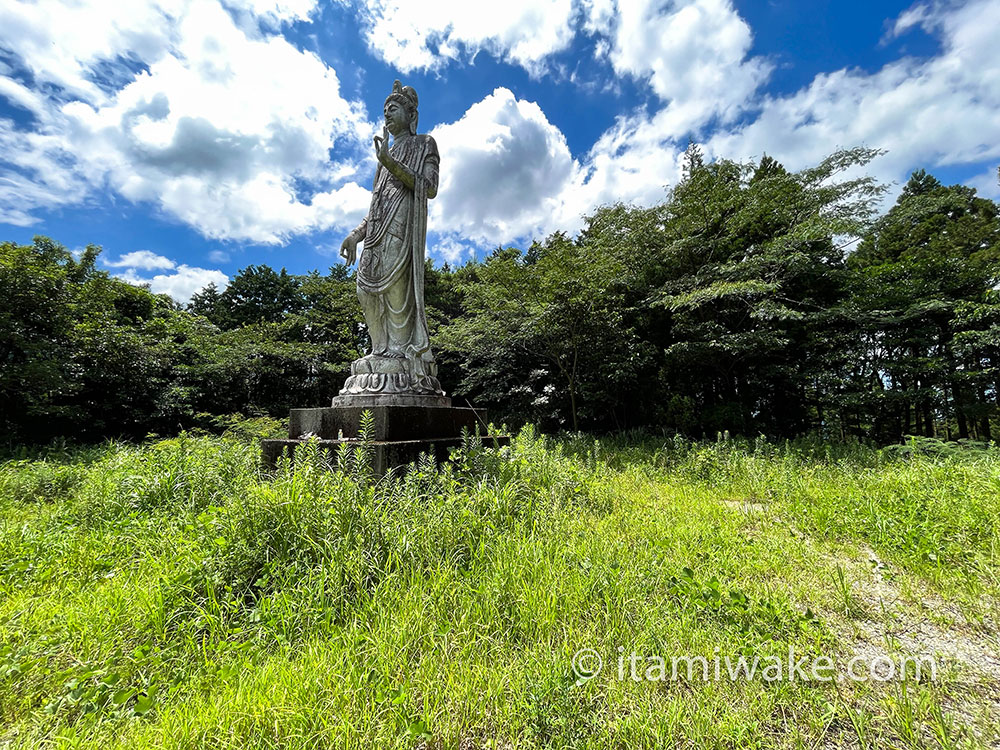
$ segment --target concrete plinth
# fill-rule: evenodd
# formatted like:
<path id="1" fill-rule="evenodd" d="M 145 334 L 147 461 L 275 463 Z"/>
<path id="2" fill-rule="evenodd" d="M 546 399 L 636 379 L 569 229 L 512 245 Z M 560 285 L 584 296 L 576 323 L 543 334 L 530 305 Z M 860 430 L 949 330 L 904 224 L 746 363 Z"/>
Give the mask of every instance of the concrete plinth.
<path id="1" fill-rule="evenodd" d="M 451 450 L 462 445 L 462 438 L 442 438 L 437 440 L 375 441 L 370 444 L 372 452 L 372 470 L 376 476 L 381 476 L 393 468 L 406 465 L 418 459 L 421 454 L 429 454 L 439 462 L 447 458 Z M 262 459 L 266 470 L 275 468 L 280 457 L 286 452 L 294 461 L 294 454 L 297 446 L 304 444 L 305 440 L 262 440 Z M 331 465 L 335 465 L 337 454 L 342 444 L 359 445 L 357 440 L 320 440 L 316 441 L 320 449 L 329 454 Z M 481 438 L 482 444 L 486 447 L 498 447 L 509 443 L 509 436 L 490 436 Z"/>
<path id="2" fill-rule="evenodd" d="M 389 406 L 452 407 L 452 399 L 444 395 L 426 394 L 351 394 L 334 397 L 331 406 L 343 408 L 355 407 L 368 408 Z"/>
<path id="3" fill-rule="evenodd" d="M 486 411 L 469 408 L 434 405 L 399 405 L 392 399 L 383 399 L 382 404 L 364 405 L 356 403 L 358 396 L 351 396 L 351 406 L 291 409 L 288 440 L 262 440 L 262 457 L 265 468 L 274 468 L 279 457 L 286 451 L 293 456 L 296 447 L 312 437 L 318 439 L 319 447 L 335 456 L 341 444 L 357 445 L 360 440 L 360 425 L 363 412 L 370 412 L 373 419 L 371 439 L 374 456 L 374 472 L 382 474 L 394 467 L 410 463 L 422 453 L 432 454 L 439 460 L 446 458 L 450 449 L 461 446 L 463 429 L 475 434 L 477 426 L 484 445 L 492 447 L 508 444 L 508 436 L 487 436 Z"/>

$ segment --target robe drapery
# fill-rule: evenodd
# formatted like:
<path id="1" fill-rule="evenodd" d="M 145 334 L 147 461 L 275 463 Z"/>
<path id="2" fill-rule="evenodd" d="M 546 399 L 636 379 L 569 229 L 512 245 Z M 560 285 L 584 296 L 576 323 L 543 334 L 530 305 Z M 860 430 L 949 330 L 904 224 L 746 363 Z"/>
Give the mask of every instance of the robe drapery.
<path id="1" fill-rule="evenodd" d="M 359 229 L 363 245 L 357 276 L 357 290 L 373 344 L 372 357 L 405 358 L 413 390 L 440 393 L 435 364 L 429 341 L 424 304 L 424 263 L 426 239 L 428 190 L 437 188 L 439 157 L 435 141 L 429 135 L 415 135 L 394 141 L 389 154 L 415 176 L 412 191 L 380 164 L 376 171 L 369 214 Z"/>

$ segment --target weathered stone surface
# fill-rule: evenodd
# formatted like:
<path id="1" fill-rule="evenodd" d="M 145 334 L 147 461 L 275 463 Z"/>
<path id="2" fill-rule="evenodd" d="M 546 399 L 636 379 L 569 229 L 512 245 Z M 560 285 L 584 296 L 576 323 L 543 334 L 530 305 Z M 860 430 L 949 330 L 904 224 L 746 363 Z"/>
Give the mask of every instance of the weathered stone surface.
<path id="1" fill-rule="evenodd" d="M 375 472 L 380 475 L 392 468 L 410 463 L 422 453 L 430 453 L 440 460 L 445 459 L 450 450 L 461 445 L 463 429 L 471 434 L 487 435 L 486 411 L 463 407 L 439 406 L 385 405 L 373 407 L 356 406 L 292 409 L 290 415 L 288 440 L 262 440 L 262 460 L 266 468 L 274 468 L 279 457 L 285 452 L 293 456 L 295 448 L 311 438 L 317 438 L 320 447 L 335 456 L 339 446 L 344 443 L 357 446 L 362 415 L 366 410 L 372 414 L 372 442 Z M 492 435 L 480 438 L 484 446 L 494 447 L 508 444 L 509 437 Z"/>
<path id="2" fill-rule="evenodd" d="M 355 407 L 359 408 L 388 407 L 403 407 L 407 406 L 424 407 L 452 407 L 452 402 L 451 398 L 441 395 L 411 394 L 353 394 L 344 396 L 335 396 L 332 401 L 332 406 L 348 408 Z"/>
<path id="3" fill-rule="evenodd" d="M 459 438 L 444 438 L 433 440 L 376 441 L 371 444 L 373 459 L 373 472 L 378 476 L 383 475 L 390 470 L 413 462 L 422 454 L 433 455 L 438 462 L 446 459 L 450 451 L 461 446 L 463 441 Z M 281 456 L 286 453 L 294 459 L 295 449 L 306 442 L 305 440 L 262 440 L 262 458 L 265 469 L 273 470 Z M 317 440 L 319 447 L 328 453 L 331 466 L 335 465 L 337 452 L 341 444 L 346 443 L 357 446 L 357 440 Z M 484 447 L 498 447 L 509 443 L 509 436 L 493 436 L 481 438 Z"/>
<path id="4" fill-rule="evenodd" d="M 384 104 L 384 127 L 381 136 L 374 136 L 375 155 L 378 161 L 369 211 L 363 221 L 342 243 L 341 254 L 349 266 L 358 258 L 358 243 L 364 244 L 357 270 L 357 291 L 372 344 L 371 353 L 355 361 L 340 396 L 414 394 L 445 397 L 437 376 L 437 368 L 429 341 L 424 304 L 424 268 L 427 225 L 427 202 L 437 194 L 439 167 L 438 147 L 431 136 L 417 133 L 418 99 L 415 90 L 396 81 Z"/>
<path id="5" fill-rule="evenodd" d="M 374 433 L 371 438 L 378 441 L 409 440 L 422 440 L 444 438 L 460 438 L 463 428 L 473 434 L 478 424 L 481 435 L 487 432 L 486 411 L 460 407 L 419 406 L 393 406 L 359 407 L 332 407 L 291 410 L 289 426 L 289 439 L 296 439 L 311 435 L 324 439 L 357 438 L 362 414 L 367 410 L 372 414 Z"/>

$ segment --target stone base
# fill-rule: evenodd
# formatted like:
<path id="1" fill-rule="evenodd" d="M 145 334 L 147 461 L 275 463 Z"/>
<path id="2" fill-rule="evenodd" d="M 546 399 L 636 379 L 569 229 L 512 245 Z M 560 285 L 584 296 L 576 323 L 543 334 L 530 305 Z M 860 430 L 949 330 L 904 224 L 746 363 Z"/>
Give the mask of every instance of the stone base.
<path id="1" fill-rule="evenodd" d="M 444 395 L 420 394 L 350 394 L 333 397 L 332 404 L 333 408 L 357 408 L 392 407 L 452 407 L 452 399 Z"/>
<path id="2" fill-rule="evenodd" d="M 378 403 L 370 405 L 358 404 L 357 399 L 366 397 L 351 396 L 342 398 L 352 405 L 317 408 L 293 409 L 290 415 L 288 440 L 262 440 L 262 457 L 265 468 L 272 469 L 284 451 L 293 454 L 296 446 L 311 438 L 317 438 L 321 448 L 335 455 L 341 444 L 357 445 L 360 440 L 360 425 L 363 412 L 369 411 L 373 419 L 371 438 L 374 450 L 376 474 L 382 474 L 394 467 L 410 463 L 422 453 L 431 453 L 441 460 L 447 457 L 448 450 L 462 444 L 462 432 L 487 434 L 486 411 L 448 405 L 386 404 L 386 396 L 378 397 Z M 484 445 L 495 447 L 509 443 L 508 436 L 489 436 L 480 438 Z M 417 399 L 421 397 L 409 395 L 402 398 Z"/>
<path id="3" fill-rule="evenodd" d="M 425 362 L 404 357 L 370 354 L 352 362 L 351 373 L 340 392 L 340 398 L 361 397 L 423 396 L 445 398 L 445 395 L 436 376 L 436 366 L 433 361 Z"/>
<path id="4" fill-rule="evenodd" d="M 289 424 L 289 439 L 300 439 L 312 436 L 327 440 L 346 439 L 358 439 L 362 414 L 367 410 L 373 416 L 373 434 L 369 437 L 376 441 L 424 440 L 443 438 L 460 438 L 463 428 L 474 434 L 477 424 L 481 434 L 486 434 L 487 426 L 485 411 L 462 407 L 407 404 L 402 405 L 379 403 L 369 405 L 356 403 L 353 399 L 359 397 L 348 397 L 349 405 L 319 408 L 291 409 Z"/>
<path id="5" fill-rule="evenodd" d="M 373 471 L 376 476 L 382 476 L 392 469 L 412 463 L 422 454 L 432 455 L 438 462 L 445 460 L 452 449 L 460 447 L 462 443 L 462 438 L 443 438 L 434 440 L 376 441 L 371 444 L 373 456 Z M 293 460 L 296 447 L 305 443 L 307 440 L 262 440 L 262 459 L 265 470 L 274 470 L 281 455 L 286 454 Z M 341 445 L 345 443 L 352 446 L 360 444 L 357 440 L 317 440 L 319 448 L 328 454 L 332 469 L 336 464 L 336 458 Z M 484 447 L 498 447 L 509 444 L 509 436 L 492 436 L 480 438 Z"/>

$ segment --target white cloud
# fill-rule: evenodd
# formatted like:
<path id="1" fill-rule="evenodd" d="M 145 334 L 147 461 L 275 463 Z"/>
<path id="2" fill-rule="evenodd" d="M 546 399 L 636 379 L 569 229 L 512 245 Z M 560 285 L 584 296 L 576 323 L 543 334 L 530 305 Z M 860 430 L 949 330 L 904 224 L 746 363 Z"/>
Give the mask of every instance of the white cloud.
<path id="1" fill-rule="evenodd" d="M 615 125 L 602 135 L 587 154 L 573 187 L 564 200 L 560 222 L 572 230 L 579 228 L 582 223 L 582 217 L 600 206 L 620 202 L 641 205 L 651 205 L 665 200 L 668 187 L 678 181 L 681 175 L 680 161 L 683 151 L 659 126 L 656 117 L 650 120 L 639 114 L 620 118 Z"/>
<path id="2" fill-rule="evenodd" d="M 316 0 L 226 0 L 226 5 L 231 8 L 249 11 L 253 16 L 266 19 L 275 25 L 285 22 L 307 20 L 314 10 L 317 4 Z"/>
<path id="3" fill-rule="evenodd" d="M 660 116 L 660 125 L 676 137 L 701 126 L 714 117 L 728 123 L 740 113 L 771 71 L 771 64 L 759 57 L 746 59 L 752 43 L 751 30 L 728 0 L 675 0 L 665 3 L 652 0 L 621 0 L 613 5 L 607 0 L 587 3 L 585 29 L 596 33 L 610 28 L 611 44 L 608 54 L 615 71 L 644 81 L 667 106 Z"/>
<path id="4" fill-rule="evenodd" d="M 170 259 L 147 250 L 140 250 L 127 253 L 123 255 L 116 261 L 104 261 L 104 265 L 111 267 L 129 268 L 146 270 L 167 269 L 173 269 L 177 264 Z"/>
<path id="5" fill-rule="evenodd" d="M 932 20 L 935 15 L 928 4 L 917 4 L 902 13 L 896 20 L 889 34 L 890 37 L 898 37 L 918 25 L 927 28 L 932 25 Z"/>
<path id="6" fill-rule="evenodd" d="M 428 253 L 434 257 L 441 259 L 450 264 L 455 265 L 460 263 L 475 256 L 475 247 L 467 243 L 463 242 L 455 236 L 445 236 L 436 241 L 428 241 Z"/>
<path id="7" fill-rule="evenodd" d="M 579 162 L 571 157 L 563 132 L 551 123 L 536 103 L 519 100 L 508 89 L 500 88 L 473 106 L 456 122 L 437 126 L 432 132 L 441 153 L 441 182 L 437 198 L 431 202 L 430 228 L 444 235 L 431 251 L 452 263 L 464 255 L 468 244 L 494 246 L 541 237 L 558 230 L 573 233 L 582 227 L 583 217 L 599 206 L 620 201 L 639 204 L 651 204 L 664 199 L 667 185 L 679 179 L 681 149 L 663 140 L 663 132 L 639 115 L 621 118 Z"/>
<path id="8" fill-rule="evenodd" d="M 715 128 L 705 144 L 709 157 L 748 159 L 771 153 L 793 170 L 813 165 L 838 148 L 863 144 L 891 149 L 870 167 L 883 181 L 903 181 L 912 168 L 977 163 L 1000 156 L 1000 62 L 990 30 L 1000 28 L 1000 5 L 979 0 L 958 8 L 953 5 L 916 6 L 895 23 L 899 34 L 916 25 L 942 36 L 942 54 L 929 60 L 901 59 L 876 72 L 841 70 L 823 74 L 797 93 L 782 97 L 760 97 L 758 91 L 771 69 L 767 60 L 748 57 L 752 42 L 751 30 L 727 0 L 676 0 L 665 5 L 648 2 L 618 3 L 613 0 L 581 0 L 583 30 L 607 42 L 607 56 L 617 71 L 648 82 L 661 106 L 650 113 L 642 109 L 621 116 L 579 160 L 572 159 L 562 133 L 534 103 L 521 101 L 503 87 L 471 107 L 460 120 L 433 129 L 442 155 L 442 187 L 432 206 L 431 227 L 443 235 L 432 251 L 447 260 L 461 258 L 463 244 L 493 245 L 539 237 L 556 230 L 574 232 L 582 226 L 582 217 L 602 205 L 620 201 L 648 206 L 664 199 L 668 187 L 678 183 L 686 132 Z M 972 181 L 988 195 L 996 192 L 995 170 Z M 756 113 L 744 125 L 731 125 L 750 112 Z"/>
<path id="9" fill-rule="evenodd" d="M 16 130 L 10 121 L 0 119 L 0 221 L 17 226 L 30 226 L 38 220 L 29 212 L 36 207 L 43 206 L 52 208 L 80 203 L 86 199 L 90 186 L 84 177 L 70 165 L 74 158 L 63 138 L 51 134 Z M 7 162 L 11 168 L 3 168 L 3 161 Z"/>
<path id="10" fill-rule="evenodd" d="M 431 230 L 440 234 L 439 257 L 460 259 L 468 244 L 498 244 L 579 229 L 582 216 L 611 201 L 654 204 L 680 176 L 679 160 L 689 131 L 703 138 L 708 156 L 755 159 L 766 151 L 794 170 L 814 163 L 836 148 L 864 144 L 891 150 L 871 165 L 880 179 L 903 181 L 911 168 L 1000 162 L 1000 60 L 995 51 L 1000 5 L 989 0 L 915 5 L 891 24 L 891 36 L 919 27 L 941 37 L 942 53 L 930 59 L 900 59 L 873 73 L 852 69 L 824 72 L 797 93 L 761 97 L 770 62 L 751 55 L 752 32 L 729 0 L 559 0 L 547 4 L 521 0 L 483 5 L 425 0 L 372 0 L 362 8 L 364 33 L 375 52 L 402 71 L 433 69 L 484 51 L 539 74 L 579 31 L 592 36 L 595 51 L 616 73 L 649 85 L 650 107 L 623 114 L 585 153 L 573 159 L 562 132 L 537 105 L 501 88 L 470 107 L 460 119 L 433 128 L 442 155 L 441 190 L 431 205 Z M 353 228 L 368 209 L 372 130 L 360 103 L 345 99 L 336 73 L 315 55 L 298 49 L 276 33 L 286 23 L 309 18 L 316 0 L 158 0 L 121 6 L 40 0 L 0 5 L 0 43 L 19 65 L 0 67 L 0 95 L 37 118 L 30 133 L 0 118 L 0 221 L 23 226 L 35 221 L 35 209 L 84 204 L 93 193 L 110 188 L 131 201 L 144 201 L 211 238 L 277 243 L 293 234 Z M 972 181 L 984 191 L 996 183 L 991 172 Z M 34 84 L 14 77 L 17 66 L 28 68 Z"/>
<path id="11" fill-rule="evenodd" d="M 460 232 L 468 239 L 488 243 L 525 236 L 549 225 L 553 212 L 558 210 L 563 191 L 569 186 L 575 167 L 564 136 L 547 118 L 537 104 L 517 99 L 507 88 L 499 88 L 478 103 L 472 105 L 457 122 L 437 126 L 431 133 L 437 140 L 441 156 L 441 181 L 437 198 L 431 202 L 431 229 Z"/>
<path id="12" fill-rule="evenodd" d="M 14 168 L 0 169 L 0 220 L 27 224 L 35 207 L 81 202 L 88 191 L 109 185 L 131 201 L 148 201 L 209 237 L 277 243 L 296 233 L 348 224 L 365 210 L 367 191 L 349 180 L 354 170 L 344 168 L 366 150 L 371 127 L 360 104 L 343 99 L 337 74 L 312 53 L 301 51 L 282 38 L 259 27 L 307 17 L 313 0 L 229 3 L 232 14 L 214 0 L 160 0 L 156 3 L 79 5 L 43 0 L 34 4 L 12 3 L 0 9 L 0 46 L 8 47 L 36 78 L 35 92 L 7 77 L 0 92 L 37 114 L 38 122 L 31 137 L 0 121 L 0 157 Z M 19 190 L 28 181 L 35 190 Z"/>
<path id="13" fill-rule="evenodd" d="M 184 2 L 162 3 L 58 3 L 51 0 L 36 2 L 8 2 L 0 6 L 0 43 L 17 56 L 19 62 L 30 70 L 36 81 L 55 85 L 62 90 L 53 93 L 61 98 L 83 97 L 90 101 L 101 102 L 108 96 L 92 75 L 92 68 L 103 61 L 113 61 L 120 55 L 131 55 L 140 60 L 152 59 L 162 54 L 170 43 L 170 18 L 182 10 Z"/>
<path id="14" fill-rule="evenodd" d="M 1000 161 L 1000 59 L 994 54 L 995 42 L 990 30 L 1000 28 L 1000 5 L 979 0 L 957 9 L 952 6 L 921 7 L 906 24 L 921 23 L 927 30 L 941 30 L 943 54 L 925 61 L 904 58 L 871 75 L 860 70 L 841 70 L 817 76 L 809 86 L 790 96 L 747 99 L 747 107 L 760 108 L 759 114 L 746 125 L 717 130 L 705 143 L 709 158 L 755 159 L 767 152 L 795 170 L 813 165 L 838 148 L 865 144 L 890 150 L 867 168 L 880 180 L 903 182 L 913 168 L 979 164 L 986 160 Z M 681 159 L 686 142 L 679 141 L 678 99 L 672 99 L 652 115 L 641 111 L 620 117 L 598 140 L 574 170 L 568 185 L 554 200 L 548 230 L 576 231 L 581 225 L 580 217 L 603 205 L 619 201 L 649 206 L 664 199 L 666 189 L 681 178 Z M 995 166 L 969 182 L 987 196 L 999 195 Z M 591 3 L 597 18 L 611 0 L 595 0 Z"/>
<path id="15" fill-rule="evenodd" d="M 155 275 L 151 278 L 141 278 L 133 268 L 115 276 L 134 285 L 149 287 L 150 291 L 157 294 L 167 294 L 180 303 L 187 303 L 193 295 L 209 284 L 214 283 L 220 291 L 228 285 L 229 277 L 220 271 L 189 266 L 181 263 L 172 273 Z"/>
<path id="16" fill-rule="evenodd" d="M 992 166 L 987 170 L 969 180 L 968 184 L 976 189 L 979 195 L 993 200 L 1000 201 L 1000 174 L 998 174 L 998 166 Z"/>
<path id="17" fill-rule="evenodd" d="M 36 115 L 43 114 L 45 110 L 45 101 L 41 96 L 14 80 L 6 77 L 0 77 L 0 97 L 4 97 L 11 103 Z"/>
<path id="18" fill-rule="evenodd" d="M 366 38 L 373 51 L 389 64 L 403 72 L 436 68 L 446 61 L 473 57 L 482 50 L 537 74 L 545 68 L 545 58 L 568 47 L 573 37 L 572 21 L 574 12 L 572 0 L 507 0 L 503 2 L 470 3 L 463 0 L 370 0 L 359 3 L 366 28 Z"/>
<path id="19" fill-rule="evenodd" d="M 432 208 L 431 228 L 484 245 L 542 236 L 556 230 L 574 232 L 582 226 L 582 217 L 601 205 L 621 201 L 646 205 L 664 199 L 666 187 L 679 179 L 681 152 L 676 140 L 711 121 L 729 122 L 746 109 L 771 69 L 763 59 L 747 57 L 753 39 L 749 28 L 728 0 L 675 0 L 669 3 L 580 0 L 577 19 L 586 33 L 594 35 L 598 53 L 603 48 L 616 72 L 646 82 L 662 106 L 651 117 L 642 112 L 622 116 L 578 162 L 572 158 L 563 135 L 535 103 L 518 100 L 504 87 L 472 106 L 459 121 L 434 128 L 442 156 L 442 187 Z M 423 65 L 432 66 L 437 58 L 426 48 Z"/>
<path id="20" fill-rule="evenodd" d="M 996 53 L 996 29 L 1000 28 L 1000 5 L 990 0 L 979 0 L 958 8 L 911 11 L 926 28 L 940 29 L 943 53 L 927 60 L 903 58 L 870 75 L 860 70 L 841 70 L 816 76 L 810 85 L 790 96 L 764 98 L 759 116 L 747 126 L 717 134 L 707 141 L 708 153 L 734 158 L 754 158 L 766 152 L 795 169 L 813 164 L 836 148 L 863 145 L 887 149 L 888 153 L 874 161 L 868 170 L 884 181 L 905 181 L 908 172 L 920 166 L 929 170 L 946 165 L 978 164 L 985 160 L 1000 158 L 1000 58 Z"/>
<path id="21" fill-rule="evenodd" d="M 231 257 L 229 253 L 221 250 L 214 250 L 209 253 L 209 258 L 212 262 L 221 264 L 230 262 Z"/>

